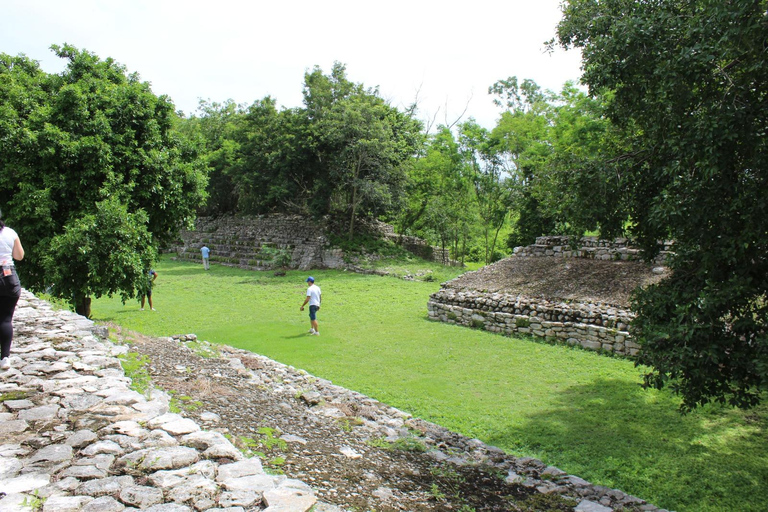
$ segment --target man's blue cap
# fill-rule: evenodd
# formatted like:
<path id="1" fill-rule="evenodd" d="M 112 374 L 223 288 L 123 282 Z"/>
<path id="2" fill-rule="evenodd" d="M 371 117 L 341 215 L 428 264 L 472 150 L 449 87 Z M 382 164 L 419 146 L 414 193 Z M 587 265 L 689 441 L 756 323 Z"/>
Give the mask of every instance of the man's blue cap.
<path id="1" fill-rule="evenodd" d="M 311 276 L 309 276 L 306 281 L 309 282 L 314 282 L 314 278 Z"/>

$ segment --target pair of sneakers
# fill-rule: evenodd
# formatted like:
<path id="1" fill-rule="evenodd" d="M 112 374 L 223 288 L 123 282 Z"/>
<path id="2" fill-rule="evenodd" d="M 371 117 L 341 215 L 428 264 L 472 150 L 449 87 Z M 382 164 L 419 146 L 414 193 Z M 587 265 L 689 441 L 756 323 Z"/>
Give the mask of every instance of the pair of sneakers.
<path id="1" fill-rule="evenodd" d="M 320 334 L 319 332 L 314 330 L 315 329 L 311 329 L 307 332 L 311 335 L 319 336 Z"/>
<path id="2" fill-rule="evenodd" d="M 5 357 L 5 358 L 0 359 L 0 370 L 6 370 L 10 369 L 11 366 L 9 357 Z"/>

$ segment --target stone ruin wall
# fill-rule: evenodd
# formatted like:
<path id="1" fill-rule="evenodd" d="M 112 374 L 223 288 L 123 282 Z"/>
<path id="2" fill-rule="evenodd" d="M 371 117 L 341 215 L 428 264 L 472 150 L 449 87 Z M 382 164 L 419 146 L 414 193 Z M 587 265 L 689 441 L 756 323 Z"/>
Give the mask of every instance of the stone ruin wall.
<path id="1" fill-rule="evenodd" d="M 182 230 L 178 244 L 170 249 L 181 258 L 201 262 L 200 249 L 204 243 L 211 249 L 210 262 L 254 270 L 266 270 L 283 266 L 294 269 L 345 268 L 351 266 L 345 261 L 342 249 L 330 248 L 326 233 L 326 223 L 322 221 L 312 222 L 300 215 L 243 216 L 198 217 L 194 230 Z M 447 255 L 438 248 L 431 247 L 421 239 L 396 235 L 392 226 L 377 222 L 376 227 L 385 238 L 392 240 L 417 256 L 435 261 L 447 260 Z M 277 259 L 286 259 L 284 266 Z"/>
<path id="2" fill-rule="evenodd" d="M 570 246 L 570 236 L 543 236 L 536 238 L 536 243 L 528 246 L 514 248 L 514 257 L 556 257 L 593 259 L 613 261 L 636 261 L 642 259 L 642 250 L 631 246 L 631 241 L 625 238 L 617 238 L 612 241 L 593 237 L 582 237 L 576 247 Z M 671 250 L 673 242 L 665 241 L 659 254 L 653 261 L 658 265 L 663 265 Z"/>
<path id="3" fill-rule="evenodd" d="M 519 334 L 536 336 L 548 341 L 580 346 L 590 350 L 604 351 L 624 356 L 635 356 L 640 348 L 632 339 L 627 329 L 635 315 L 629 310 L 609 304 L 568 301 L 555 302 L 507 293 L 490 293 L 452 289 L 449 282 L 443 284 L 441 289 L 430 297 L 427 307 L 430 319 L 438 321 L 472 327 L 510 336 Z M 530 246 L 515 248 L 513 257 L 565 257 L 610 260 L 640 260 L 640 250 L 631 247 L 627 239 L 599 240 L 595 237 L 583 237 L 578 248 L 570 248 L 568 237 L 537 237 L 536 243 Z M 665 249 L 656 260 L 656 264 L 662 264 L 672 243 L 665 243 Z"/>
<path id="4" fill-rule="evenodd" d="M 488 294 L 480 291 L 460 291 L 444 288 L 431 296 L 428 303 L 429 319 L 481 329 L 510 336 L 520 334 L 536 336 L 550 341 L 578 345 L 586 349 L 607 351 L 620 355 L 632 356 L 636 354 L 639 347 L 632 340 L 627 329 L 633 317 L 631 311 L 601 304 L 557 302 L 499 293 Z"/>
<path id="5" fill-rule="evenodd" d="M 424 240 L 414 236 L 400 235 L 395 233 L 393 226 L 379 222 L 376 227 L 383 234 L 385 238 L 401 246 L 406 250 L 411 253 L 426 260 L 438 262 L 444 265 L 451 266 L 461 266 L 460 262 L 451 259 L 449 249 L 445 249 L 435 246 L 430 245 Z"/>
<path id="6" fill-rule="evenodd" d="M 211 248 L 210 261 L 214 263 L 256 270 L 264 270 L 277 267 L 275 257 L 284 255 L 290 262 L 287 267 L 299 269 L 322 268 L 336 268 L 344 266 L 343 255 L 341 249 L 328 249 L 323 224 L 309 222 L 306 218 L 300 216 L 270 215 L 271 216 L 236 217 L 232 216 L 210 217 L 198 217 L 194 230 L 183 230 L 180 234 L 181 241 L 174 249 L 179 258 L 201 262 L 200 248 L 204 244 Z"/>

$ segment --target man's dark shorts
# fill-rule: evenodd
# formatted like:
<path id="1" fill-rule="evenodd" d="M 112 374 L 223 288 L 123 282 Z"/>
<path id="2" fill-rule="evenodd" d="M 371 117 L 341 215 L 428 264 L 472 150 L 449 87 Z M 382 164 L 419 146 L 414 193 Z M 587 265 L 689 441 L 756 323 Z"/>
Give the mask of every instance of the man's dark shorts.
<path id="1" fill-rule="evenodd" d="M 309 316 L 310 320 L 316 320 L 317 311 L 319 310 L 319 306 L 310 305 L 309 308 Z"/>

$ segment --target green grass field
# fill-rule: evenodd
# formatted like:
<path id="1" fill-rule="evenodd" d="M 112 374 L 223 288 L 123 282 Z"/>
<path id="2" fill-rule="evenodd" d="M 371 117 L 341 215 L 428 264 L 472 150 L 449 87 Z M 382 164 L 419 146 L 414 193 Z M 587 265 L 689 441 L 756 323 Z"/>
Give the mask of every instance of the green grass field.
<path id="1" fill-rule="evenodd" d="M 92 314 L 95 321 L 112 322 L 148 335 L 196 334 L 202 339 L 250 350 L 373 397 L 412 414 L 518 455 L 533 456 L 592 482 L 629 492 L 661 507 L 679 511 L 759 511 L 768 509 L 768 406 L 747 412 L 710 407 L 682 417 L 677 411 L 678 400 L 668 392 L 644 391 L 639 387 L 641 372 L 632 362 L 572 348 L 537 343 L 429 321 L 425 310 L 429 295 L 458 271 L 435 269 L 435 282 L 414 281 L 337 271 L 312 271 L 323 292 L 319 337 L 308 336 L 308 312 L 300 312 L 307 272 L 290 271 L 283 277 L 213 265 L 208 273 L 199 264 L 179 262 L 164 258 L 156 268 L 159 274 L 153 296 L 156 312 L 140 311 L 136 301 L 123 305 L 118 298 L 93 300 Z M 414 263 L 411 273 L 428 267 Z"/>

